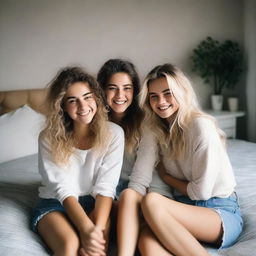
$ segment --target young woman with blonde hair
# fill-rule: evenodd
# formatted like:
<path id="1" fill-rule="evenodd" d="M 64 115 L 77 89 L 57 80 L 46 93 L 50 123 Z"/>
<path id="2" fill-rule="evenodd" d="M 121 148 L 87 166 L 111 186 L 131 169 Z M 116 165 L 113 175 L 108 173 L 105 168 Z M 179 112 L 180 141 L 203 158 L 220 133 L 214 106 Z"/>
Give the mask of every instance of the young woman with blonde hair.
<path id="1" fill-rule="evenodd" d="M 48 109 L 45 129 L 41 133 L 39 139 L 39 172 L 42 177 L 42 183 L 39 189 L 40 200 L 33 212 L 32 227 L 43 239 L 55 255 L 68 256 L 74 255 L 93 256 L 106 255 L 109 224 L 109 216 L 112 204 L 112 200 L 115 196 L 115 191 L 120 175 L 124 146 L 124 137 L 122 129 L 114 123 L 108 121 L 103 97 L 103 93 L 96 80 L 79 67 L 69 67 L 60 71 L 50 85 L 47 100 Z"/>
<path id="2" fill-rule="evenodd" d="M 230 246 L 235 242 L 241 232 L 243 224 L 235 190 L 236 183 L 230 162 L 225 149 L 223 132 L 218 128 L 213 118 L 200 110 L 194 91 L 189 80 L 182 71 L 170 64 L 165 64 L 156 67 L 148 74 L 142 88 L 140 102 L 146 113 L 146 120 L 149 130 L 146 142 L 141 143 L 138 152 L 141 157 L 137 158 L 129 186 L 129 187 L 144 196 L 151 180 L 152 172 L 155 166 L 164 182 L 169 185 L 172 190 L 173 198 L 168 198 L 154 192 L 146 194 L 141 203 L 142 211 L 148 227 L 143 230 L 140 236 L 139 247 L 142 255 L 193 255 L 197 256 L 209 255 L 200 242 L 208 243 L 213 246 L 223 248 Z"/>

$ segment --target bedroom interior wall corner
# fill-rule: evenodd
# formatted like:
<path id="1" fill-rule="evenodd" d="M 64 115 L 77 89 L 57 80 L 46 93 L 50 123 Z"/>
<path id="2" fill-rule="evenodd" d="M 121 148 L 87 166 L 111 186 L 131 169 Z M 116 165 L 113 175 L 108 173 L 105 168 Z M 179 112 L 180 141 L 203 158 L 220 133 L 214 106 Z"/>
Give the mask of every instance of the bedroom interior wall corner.
<path id="1" fill-rule="evenodd" d="M 245 47 L 247 60 L 247 73 L 246 86 L 247 108 L 247 131 L 248 137 L 247 135 L 249 141 L 256 142 L 256 117 L 255 112 L 256 104 L 255 100 L 256 96 L 256 72 L 255 74 L 256 66 L 256 29 L 255 31 L 256 25 L 256 0 L 244 0 L 244 35 Z"/>

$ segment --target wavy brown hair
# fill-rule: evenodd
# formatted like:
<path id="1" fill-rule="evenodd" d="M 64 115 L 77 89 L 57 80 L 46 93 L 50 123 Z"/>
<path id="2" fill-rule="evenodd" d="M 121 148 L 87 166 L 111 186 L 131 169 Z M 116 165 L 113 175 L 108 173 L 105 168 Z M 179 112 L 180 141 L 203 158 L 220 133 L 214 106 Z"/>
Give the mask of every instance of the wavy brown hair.
<path id="1" fill-rule="evenodd" d="M 138 147 L 139 142 L 141 137 L 141 126 L 144 115 L 142 110 L 139 106 L 138 99 L 140 88 L 140 82 L 138 74 L 134 65 L 130 62 L 126 60 L 120 59 L 111 59 L 104 63 L 104 64 L 98 72 L 97 79 L 99 83 L 103 90 L 105 90 L 112 75 L 120 72 L 125 73 L 129 76 L 132 82 L 133 88 L 133 100 L 131 104 L 128 108 L 124 117 L 119 125 L 124 129 L 126 145 L 126 149 L 130 152 Z M 108 115 L 110 121 L 113 121 L 113 112 L 110 108 Z"/>
<path id="2" fill-rule="evenodd" d="M 104 148 L 109 136 L 109 131 L 107 123 L 107 113 L 105 106 L 102 89 L 99 86 L 95 78 L 88 74 L 80 67 L 68 67 L 59 71 L 59 72 L 50 84 L 46 102 L 47 113 L 46 118 L 46 126 L 41 135 L 46 139 L 50 146 L 53 159 L 56 163 L 67 163 L 71 155 L 74 151 L 73 121 L 64 110 L 64 97 L 68 88 L 77 82 L 87 83 L 92 91 L 97 105 L 97 110 L 95 115 L 89 126 L 90 132 L 90 136 L 92 139 L 92 145 L 100 150 Z"/>
<path id="3" fill-rule="evenodd" d="M 204 116 L 205 117 L 212 120 L 215 124 L 217 132 L 224 142 L 225 135 L 224 132 L 219 129 L 214 118 L 205 113 L 201 110 L 195 93 L 189 80 L 181 70 L 171 64 L 166 64 L 157 66 L 149 72 L 143 85 L 140 96 L 140 106 L 144 108 L 146 115 L 145 123 L 151 128 L 156 137 L 161 148 L 170 150 L 171 157 L 178 158 L 184 154 L 186 145 L 185 140 L 185 136 L 189 123 L 196 117 Z M 171 92 L 175 98 L 179 105 L 179 107 L 176 113 L 173 121 L 170 125 L 166 120 L 159 117 L 152 109 L 149 102 L 148 87 L 151 81 L 165 76 Z"/>

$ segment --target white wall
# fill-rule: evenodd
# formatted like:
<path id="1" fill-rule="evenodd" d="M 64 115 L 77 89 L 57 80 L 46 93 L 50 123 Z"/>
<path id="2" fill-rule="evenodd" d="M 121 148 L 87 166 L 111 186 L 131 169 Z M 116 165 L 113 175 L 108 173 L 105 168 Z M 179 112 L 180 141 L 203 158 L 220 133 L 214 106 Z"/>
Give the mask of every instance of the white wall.
<path id="1" fill-rule="evenodd" d="M 194 47 L 203 39 L 209 35 L 219 40 L 230 39 L 243 43 L 243 0 L 128 0 L 42 0 L 0 0 L 0 90 L 7 90 L 43 87 L 55 74 L 60 67 L 73 64 L 80 64 L 86 67 L 89 72 L 96 74 L 101 65 L 109 58 L 121 57 L 127 58 L 135 63 L 142 79 L 153 66 L 166 62 L 170 62 L 175 64 L 191 75 L 196 86 L 202 105 L 207 107 L 211 90 L 209 86 L 202 83 L 201 79 L 191 73 L 189 58 Z"/>
<path id="2" fill-rule="evenodd" d="M 251 141 L 256 142 L 256 114 L 255 110 L 256 106 L 255 102 L 256 100 L 256 0 L 245 0 L 245 9 L 244 7 L 245 15 L 245 41 L 247 60 L 248 66 L 247 64 L 246 88 L 247 110 L 247 121 L 248 139 Z"/>

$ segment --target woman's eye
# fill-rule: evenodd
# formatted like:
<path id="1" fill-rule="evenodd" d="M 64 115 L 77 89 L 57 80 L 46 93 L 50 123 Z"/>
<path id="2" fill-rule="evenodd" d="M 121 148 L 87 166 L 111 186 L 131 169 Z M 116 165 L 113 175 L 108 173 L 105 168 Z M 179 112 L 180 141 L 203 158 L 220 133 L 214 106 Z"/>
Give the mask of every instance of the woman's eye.
<path id="1" fill-rule="evenodd" d="M 171 98 L 172 97 L 172 93 L 171 92 L 167 92 L 163 95 L 166 97 Z"/>
<path id="2" fill-rule="evenodd" d="M 85 95 L 84 99 L 87 100 L 92 98 L 92 96 L 90 95 L 86 96 Z"/>
<path id="3" fill-rule="evenodd" d="M 128 91 L 132 89 L 132 87 L 125 87 L 124 90 Z"/>
<path id="4" fill-rule="evenodd" d="M 115 90 L 117 88 L 115 87 L 108 87 L 108 90 Z"/>
<path id="5" fill-rule="evenodd" d="M 67 103 L 72 104 L 76 103 L 76 100 L 72 99 L 73 100 L 68 100 Z"/>

